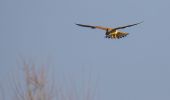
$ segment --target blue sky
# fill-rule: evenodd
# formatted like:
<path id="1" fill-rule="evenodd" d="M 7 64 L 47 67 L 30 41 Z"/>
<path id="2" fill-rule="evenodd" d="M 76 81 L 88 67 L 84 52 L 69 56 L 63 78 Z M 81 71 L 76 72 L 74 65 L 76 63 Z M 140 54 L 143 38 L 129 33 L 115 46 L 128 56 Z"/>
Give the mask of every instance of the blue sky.
<path id="1" fill-rule="evenodd" d="M 98 89 L 96 97 L 102 100 L 170 100 L 170 86 L 170 45 L 169 47 L 170 39 L 169 27 L 170 19 L 169 7 L 170 1 L 168 0 L 93 0 L 1 0 L 0 3 L 0 81 L 4 84 L 9 82 L 9 74 L 13 72 L 18 65 L 18 60 L 21 56 L 25 59 L 30 59 L 40 64 L 48 64 L 53 71 L 57 76 L 57 72 L 67 75 L 73 72 L 75 76 L 81 78 L 81 72 L 83 71 L 84 77 L 88 78 L 91 72 L 91 78 L 95 80 L 96 76 L 100 77 Z M 142 24 L 121 30 L 130 33 L 127 37 L 119 40 L 111 40 L 104 38 L 104 31 L 97 30 L 93 30 L 76 26 L 75 23 L 106 26 L 113 27 L 135 23 L 141 21 L 145 21 Z"/>

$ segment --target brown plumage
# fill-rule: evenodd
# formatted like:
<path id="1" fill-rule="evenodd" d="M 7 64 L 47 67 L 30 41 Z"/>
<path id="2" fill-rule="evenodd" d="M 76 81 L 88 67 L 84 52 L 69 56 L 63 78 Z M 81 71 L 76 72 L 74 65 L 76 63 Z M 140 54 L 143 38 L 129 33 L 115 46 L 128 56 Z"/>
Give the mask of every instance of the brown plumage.
<path id="1" fill-rule="evenodd" d="M 129 34 L 125 32 L 117 31 L 120 29 L 124 29 L 125 28 L 134 26 L 139 24 L 143 22 L 139 22 L 139 23 L 132 24 L 124 26 L 117 27 L 115 28 L 111 28 L 99 26 L 93 26 L 89 25 L 77 24 L 76 25 L 84 27 L 88 27 L 94 29 L 98 29 L 105 30 L 106 31 L 105 36 L 106 38 L 117 39 L 124 37 L 128 35 Z"/>

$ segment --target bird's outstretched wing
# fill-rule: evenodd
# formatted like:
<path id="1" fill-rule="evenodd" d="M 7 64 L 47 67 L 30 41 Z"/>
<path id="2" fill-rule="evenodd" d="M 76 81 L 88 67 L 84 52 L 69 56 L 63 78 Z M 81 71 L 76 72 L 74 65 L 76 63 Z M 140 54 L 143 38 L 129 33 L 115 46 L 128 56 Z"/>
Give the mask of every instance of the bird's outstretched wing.
<path id="1" fill-rule="evenodd" d="M 103 30 L 107 30 L 108 28 L 100 26 L 96 26 L 86 25 L 80 24 L 76 24 L 76 25 L 84 27 L 88 27 L 93 29 L 97 29 L 95 28 Z"/>
<path id="2" fill-rule="evenodd" d="M 114 30 L 121 29 L 122 29 L 133 26 L 143 23 L 143 21 L 141 22 L 129 25 L 118 27 L 114 28 Z"/>

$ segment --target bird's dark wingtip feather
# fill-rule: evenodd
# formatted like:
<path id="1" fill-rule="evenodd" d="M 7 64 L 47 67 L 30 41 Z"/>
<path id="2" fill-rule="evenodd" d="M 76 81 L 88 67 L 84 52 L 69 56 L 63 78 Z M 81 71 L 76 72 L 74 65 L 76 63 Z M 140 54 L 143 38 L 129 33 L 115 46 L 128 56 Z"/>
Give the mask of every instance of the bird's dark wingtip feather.
<path id="1" fill-rule="evenodd" d="M 75 25 L 81 26 L 80 25 L 80 24 L 75 23 Z"/>
<path id="2" fill-rule="evenodd" d="M 76 24 L 76 25 L 84 27 L 88 27 L 94 29 L 97 27 L 88 25 L 81 24 Z"/>
<path id="3" fill-rule="evenodd" d="M 140 24 L 144 22 L 145 21 L 142 21 L 138 23 L 136 24 Z"/>
<path id="4" fill-rule="evenodd" d="M 76 25 L 81 26 L 85 26 L 87 25 L 79 24 L 76 23 Z"/>

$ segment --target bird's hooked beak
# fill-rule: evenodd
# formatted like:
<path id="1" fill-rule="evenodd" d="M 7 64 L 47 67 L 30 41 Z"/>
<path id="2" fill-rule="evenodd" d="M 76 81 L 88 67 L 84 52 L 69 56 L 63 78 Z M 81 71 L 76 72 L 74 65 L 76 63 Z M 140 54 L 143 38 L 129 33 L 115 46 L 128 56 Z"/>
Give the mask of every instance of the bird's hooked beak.
<path id="1" fill-rule="evenodd" d="M 108 27 L 106 31 L 107 33 L 108 31 Z"/>
<path id="2" fill-rule="evenodd" d="M 107 28 L 106 31 L 105 35 L 108 35 L 109 33 Z"/>

